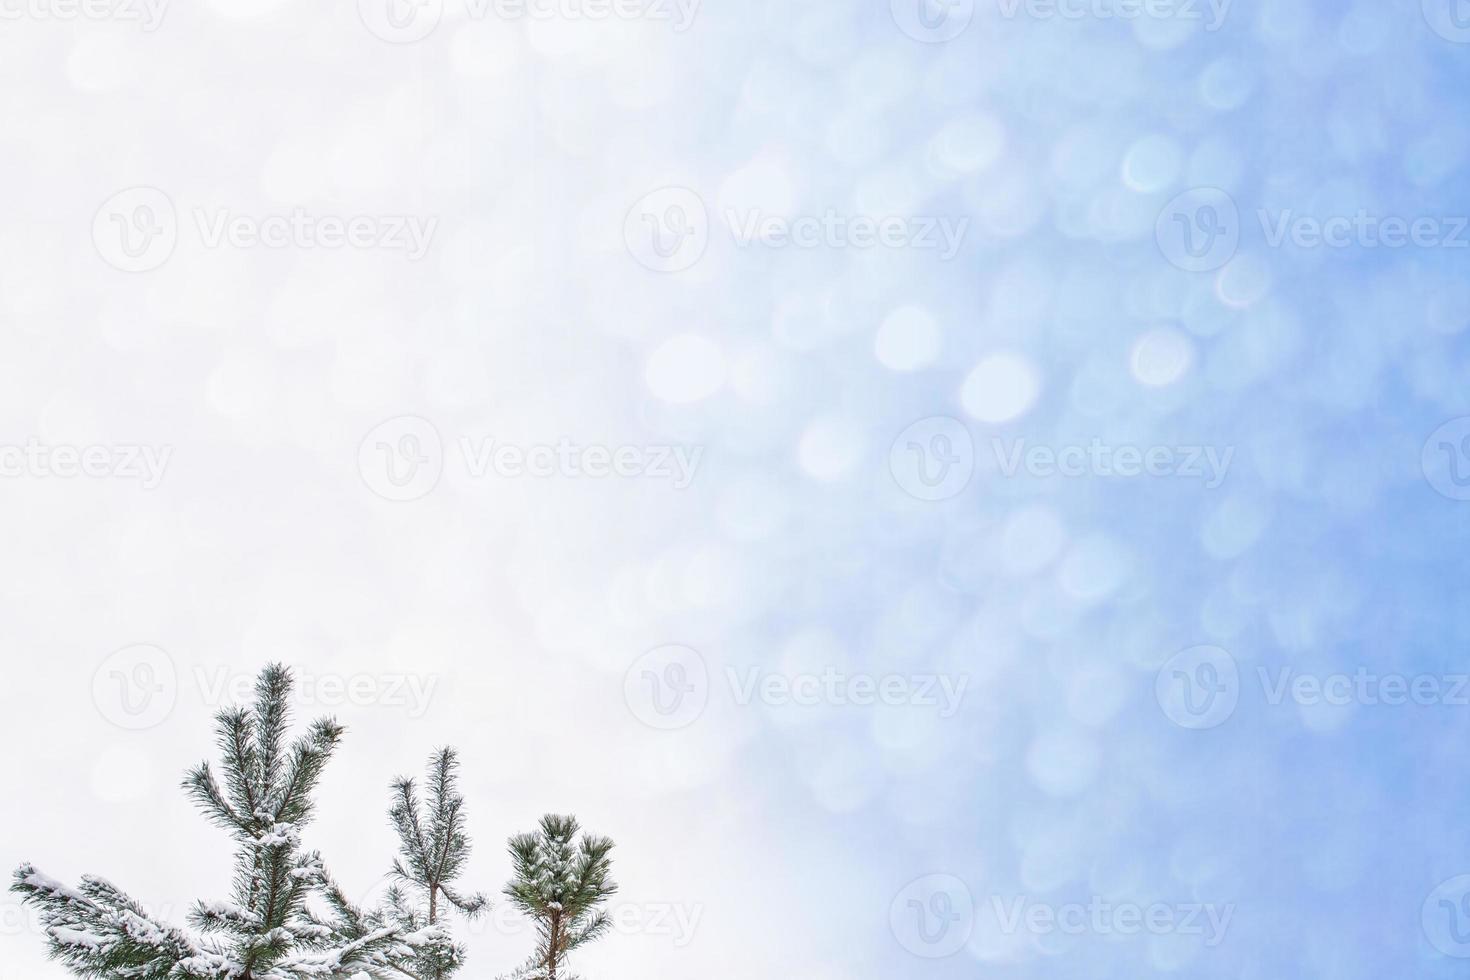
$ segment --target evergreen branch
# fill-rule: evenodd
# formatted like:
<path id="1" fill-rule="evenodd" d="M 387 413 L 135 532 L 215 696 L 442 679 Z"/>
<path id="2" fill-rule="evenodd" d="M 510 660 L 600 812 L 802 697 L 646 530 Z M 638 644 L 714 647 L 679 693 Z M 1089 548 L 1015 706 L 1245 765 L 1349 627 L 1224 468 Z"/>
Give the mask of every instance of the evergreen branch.
<path id="1" fill-rule="evenodd" d="M 400 838 L 402 856 L 407 859 L 411 874 L 401 874 L 404 878 L 414 881 L 427 888 L 430 884 L 430 857 L 428 845 L 419 815 L 419 805 L 414 779 L 401 777 L 392 784 L 396 798 L 389 812 L 389 818 Z M 395 862 L 395 867 L 402 867 Z"/>
<path id="2" fill-rule="evenodd" d="M 538 833 L 517 835 L 508 842 L 515 875 L 504 891 L 514 906 L 531 916 L 538 926 L 537 952 L 518 974 L 524 980 L 543 977 L 547 980 L 566 979 L 562 969 L 566 954 L 604 935 L 611 925 L 611 918 L 600 908 L 618 888 L 609 878 L 613 843 L 609 838 L 586 835 L 577 843 L 580 826 L 573 816 L 546 815 L 541 819 Z"/>
<path id="3" fill-rule="evenodd" d="M 571 951 L 602 936 L 612 925 L 611 917 L 605 911 L 598 911 L 591 920 L 572 929 L 568 930 L 564 947 L 565 951 Z"/>
<path id="4" fill-rule="evenodd" d="M 252 910 L 233 903 L 221 902 L 207 903 L 200 901 L 194 904 L 189 916 L 190 924 L 202 932 L 217 932 L 221 931 L 244 932 L 258 928 L 263 924 L 260 916 Z"/>
<path id="5" fill-rule="evenodd" d="M 218 739 L 224 765 L 225 782 L 235 808 L 252 820 L 260 820 L 261 802 L 256 792 L 257 776 L 257 759 L 254 746 L 255 722 L 248 710 L 236 707 L 222 710 L 217 715 Z"/>
<path id="6" fill-rule="evenodd" d="M 487 896 L 482 893 L 466 894 L 457 893 L 447 885 L 441 884 L 440 889 L 448 901 L 463 914 L 470 918 L 474 918 L 486 911 L 490 906 L 490 902 Z"/>
<path id="7" fill-rule="evenodd" d="M 454 751 L 446 746 L 437 752 L 430 762 L 433 784 L 433 812 L 431 818 L 431 839 L 433 851 L 434 882 L 443 881 L 446 877 L 446 870 L 455 841 L 457 813 L 463 801 L 454 791 L 455 774 L 458 764 Z"/>
<path id="8" fill-rule="evenodd" d="M 350 938 L 357 938 L 366 933 L 364 911 L 350 901 L 337 881 L 324 871 L 319 886 L 319 893 L 336 919 L 335 928 Z"/>
<path id="9" fill-rule="evenodd" d="M 28 863 L 15 871 L 11 890 L 22 895 L 22 901 L 39 909 L 41 923 L 47 936 L 51 955 L 78 976 L 102 978 L 125 977 L 134 980 L 160 980 L 175 976 L 225 978 L 238 976 L 238 964 L 218 948 L 197 941 L 179 929 L 151 918 L 140 905 L 102 878 L 86 876 L 75 890 L 43 875 Z"/>
<path id="10" fill-rule="evenodd" d="M 452 748 L 439 749 L 430 760 L 429 807 L 422 806 L 412 780 L 398 779 L 390 816 L 400 835 L 402 858 L 393 860 L 393 873 L 406 887 L 392 886 L 378 909 L 359 909 L 326 871 L 317 852 L 301 851 L 301 830 L 312 814 L 312 795 L 345 730 L 334 719 L 319 720 L 287 748 L 292 677 L 286 668 L 272 664 L 257 679 L 253 706 L 223 708 L 214 719 L 220 757 L 216 767 L 206 760 L 185 773 L 182 784 L 186 794 L 211 821 L 228 830 L 237 841 L 231 902 L 196 902 L 188 912 L 189 932 L 150 918 L 141 906 L 102 879 L 87 877 L 73 890 L 23 865 L 11 887 L 38 908 L 52 954 L 79 977 L 100 980 L 347 980 L 365 975 L 376 980 L 445 980 L 462 968 L 465 951 L 435 919 L 440 897 L 466 916 L 478 915 L 489 904 L 483 894 L 462 893 L 451 887 L 469 857 L 469 838 L 464 829 L 464 801 L 455 788 L 459 763 Z M 327 908 L 320 916 L 311 907 L 311 896 L 319 896 Z"/>
<path id="11" fill-rule="evenodd" d="M 283 769 L 282 748 L 290 714 L 289 695 L 293 685 L 293 678 L 289 669 L 279 664 L 270 664 L 257 677 L 255 714 L 258 724 L 258 732 L 256 748 L 260 783 L 258 796 L 268 799 L 273 797 L 280 791 Z"/>
<path id="12" fill-rule="evenodd" d="M 183 784 L 187 794 L 211 821 L 222 827 L 235 831 L 239 835 L 249 836 L 252 824 L 232 807 L 218 784 L 208 763 L 203 762 L 187 772 Z"/>
<path id="13" fill-rule="evenodd" d="M 313 811 L 310 795 L 346 730 L 333 719 L 320 719 L 312 724 L 309 733 L 293 744 L 287 764 L 281 795 L 274 808 L 273 817 L 276 821 L 305 824 Z"/>

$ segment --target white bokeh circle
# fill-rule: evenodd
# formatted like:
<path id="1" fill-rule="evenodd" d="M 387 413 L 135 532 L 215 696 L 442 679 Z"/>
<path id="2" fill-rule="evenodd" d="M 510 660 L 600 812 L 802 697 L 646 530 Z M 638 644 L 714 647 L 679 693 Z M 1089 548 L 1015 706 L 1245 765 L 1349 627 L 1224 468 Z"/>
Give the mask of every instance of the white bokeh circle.
<path id="1" fill-rule="evenodd" d="M 1013 352 L 998 352 L 986 356 L 979 361 L 965 378 L 960 393 L 961 404 L 969 415 L 985 423 L 1002 423 L 1021 417 L 1033 407 L 1041 391 L 1041 380 L 1038 372 L 1029 358 Z"/>

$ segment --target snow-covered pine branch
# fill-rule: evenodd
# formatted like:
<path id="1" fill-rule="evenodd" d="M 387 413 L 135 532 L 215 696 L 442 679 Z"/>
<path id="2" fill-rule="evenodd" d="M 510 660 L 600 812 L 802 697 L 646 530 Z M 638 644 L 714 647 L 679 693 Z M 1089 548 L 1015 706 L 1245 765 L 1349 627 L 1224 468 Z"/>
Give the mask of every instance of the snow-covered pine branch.
<path id="1" fill-rule="evenodd" d="M 377 917 L 411 930 L 424 926 L 437 929 L 440 939 L 422 944 L 413 967 L 414 975 L 424 980 L 445 980 L 463 967 L 464 949 L 449 936 L 442 902 L 473 919 L 489 905 L 485 895 L 460 893 L 454 886 L 469 858 L 471 843 L 464 826 L 464 801 L 457 789 L 459 762 L 453 748 L 442 748 L 430 758 L 427 778 L 428 800 L 421 800 L 414 779 L 401 777 L 393 782 L 389 819 L 400 839 L 400 856 L 394 860 L 392 870 L 397 883 Z"/>
<path id="2" fill-rule="evenodd" d="M 423 950 L 443 942 L 437 931 L 385 921 L 345 929 L 339 915 L 325 921 L 312 915 L 307 899 L 326 890 L 329 879 L 317 852 L 301 850 L 301 830 L 312 814 L 312 793 L 344 730 L 334 720 L 320 719 L 295 741 L 289 741 L 291 674 L 286 668 L 273 664 L 257 680 L 254 706 L 226 708 L 216 716 L 216 741 L 221 753 L 219 778 L 207 761 L 187 773 L 184 788 L 208 818 L 228 831 L 236 843 L 234 883 L 229 901 L 199 901 L 189 913 L 189 930 L 153 919 L 137 902 L 100 877 L 87 876 L 75 890 L 52 879 L 27 863 L 16 871 L 11 889 L 37 909 L 53 956 L 77 976 L 107 980 L 334 980 L 364 973 L 376 980 L 401 980 Z"/>
<path id="3" fill-rule="evenodd" d="M 185 928 L 160 921 L 107 880 L 89 875 L 72 889 L 25 863 L 15 873 L 11 889 L 37 910 L 53 957 L 78 977 L 115 980 L 445 980 L 462 968 L 466 950 L 453 939 L 446 914 L 450 908 L 471 919 L 489 907 L 484 894 L 461 892 L 457 884 L 471 853 L 463 799 L 457 788 L 459 762 L 454 749 L 442 748 L 430 757 L 423 798 L 413 778 L 394 780 L 388 817 L 399 838 L 399 854 L 392 862 L 393 885 L 374 909 L 356 906 L 326 869 L 318 852 L 302 849 L 302 832 L 312 816 L 314 789 L 345 731 L 332 719 L 318 720 L 293 742 L 289 737 L 292 676 L 286 668 L 273 664 L 258 677 L 253 706 L 221 709 L 214 725 L 220 768 L 204 761 L 185 774 L 184 790 L 209 820 L 227 831 L 235 846 L 234 878 L 229 899 L 195 902 Z M 509 841 L 515 876 L 505 889 L 506 897 L 537 924 L 538 948 L 513 980 L 576 980 L 565 973 L 566 955 L 604 934 L 611 922 L 602 907 L 618 888 L 610 879 L 610 839 L 581 834 L 576 818 L 547 815 L 536 833 L 520 835 Z"/>
<path id="4" fill-rule="evenodd" d="M 578 840 L 580 825 L 574 816 L 545 815 L 537 832 L 515 836 L 508 842 L 515 876 L 504 890 L 513 905 L 537 922 L 538 946 L 530 960 L 513 977 L 517 980 L 567 980 L 564 969 L 568 954 L 606 933 L 611 921 L 602 907 L 618 888 L 610 877 L 612 840 L 585 834 Z"/>

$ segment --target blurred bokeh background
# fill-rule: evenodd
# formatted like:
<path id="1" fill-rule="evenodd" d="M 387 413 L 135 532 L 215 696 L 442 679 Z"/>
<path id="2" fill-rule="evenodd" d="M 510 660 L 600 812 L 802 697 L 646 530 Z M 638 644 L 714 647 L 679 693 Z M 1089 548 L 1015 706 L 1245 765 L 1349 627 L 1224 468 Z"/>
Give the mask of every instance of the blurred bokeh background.
<path id="1" fill-rule="evenodd" d="M 351 728 L 307 837 L 348 887 L 373 896 L 392 857 L 386 784 L 443 742 L 460 746 L 477 849 L 466 885 L 497 890 L 510 872 L 502 842 L 555 810 L 617 840 L 620 928 L 575 962 L 587 978 L 1357 978 L 1462 976 L 1470 949 L 1468 546 L 1470 542 L 1470 4 L 1459 0 L 590 0 L 193 0 L 5 1 L 0 29 L 0 641 L 1 857 L 67 879 L 98 872 L 176 921 L 194 898 L 224 898 L 230 852 L 176 788 L 184 768 L 210 753 L 209 716 L 267 660 L 290 662 L 303 677 L 301 717 L 334 712 Z M 28 912 L 0 901 L 0 979 L 60 978 Z M 499 917 L 470 931 L 470 978 L 508 972 L 531 948 L 525 925 Z"/>

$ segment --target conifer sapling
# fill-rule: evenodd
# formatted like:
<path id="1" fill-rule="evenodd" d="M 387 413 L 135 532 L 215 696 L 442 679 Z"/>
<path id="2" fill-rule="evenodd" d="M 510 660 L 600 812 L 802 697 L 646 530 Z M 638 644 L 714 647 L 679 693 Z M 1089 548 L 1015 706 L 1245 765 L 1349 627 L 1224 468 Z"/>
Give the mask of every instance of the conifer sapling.
<path id="1" fill-rule="evenodd" d="M 237 845 L 233 886 L 229 900 L 196 903 L 189 915 L 190 931 L 156 919 L 139 903 L 103 879 L 88 875 L 73 889 L 24 864 L 15 872 L 12 890 L 38 909 L 52 955 L 77 976 L 105 980 L 318 980 L 365 975 L 375 978 L 402 978 L 403 966 L 417 962 L 419 951 L 444 942 L 433 926 L 414 931 L 397 922 L 375 922 L 367 929 L 343 929 L 341 923 L 321 920 L 308 907 L 308 896 L 319 892 L 340 913 L 342 891 L 330 880 L 317 853 L 301 849 L 301 832 L 313 813 L 312 794 L 344 731 L 333 719 L 318 720 L 296 741 L 288 741 L 292 676 L 286 668 L 275 664 L 259 674 L 252 708 L 227 708 L 216 715 L 217 742 L 221 753 L 221 779 L 206 762 L 187 773 L 184 789 L 211 820 L 225 830 Z"/>
<path id="2" fill-rule="evenodd" d="M 453 887 L 470 855 L 470 840 L 465 830 L 464 801 L 456 787 L 459 764 L 455 750 L 445 747 L 431 756 L 427 780 L 428 800 L 420 802 L 414 780 L 402 777 L 393 783 L 393 801 L 388 816 L 400 839 L 400 857 L 393 862 L 394 885 L 389 889 L 383 918 L 410 930 L 438 926 L 447 939 L 448 933 L 441 927 L 446 904 L 471 919 L 479 915 L 489 905 L 484 894 L 462 894 Z M 463 965 L 464 949 L 451 941 L 421 948 L 411 973 L 421 980 L 445 980 Z"/>
<path id="3" fill-rule="evenodd" d="M 369 910 L 355 905 L 326 870 L 317 852 L 302 850 L 301 835 L 313 812 L 312 795 L 345 730 L 332 719 L 317 720 L 297 740 L 289 741 L 292 674 L 283 666 L 271 665 L 257 679 L 254 706 L 223 709 L 215 718 L 221 772 L 203 762 L 187 774 L 183 788 L 209 819 L 227 832 L 236 845 L 233 887 L 229 900 L 196 903 L 188 916 L 189 930 L 162 921 L 106 880 L 87 875 L 75 889 L 53 880 L 28 863 L 16 870 L 12 890 L 37 909 L 53 956 L 79 977 L 118 980 L 445 980 L 462 967 L 465 949 L 454 942 L 444 919 L 450 908 L 472 919 L 488 906 L 484 895 L 462 893 L 456 885 L 470 854 L 463 799 L 457 790 L 458 760 L 452 748 L 441 749 L 431 757 L 423 800 L 413 779 L 396 779 L 388 816 L 401 842 L 385 902 Z M 538 950 L 515 976 L 529 980 L 572 980 L 563 973 L 567 954 L 606 933 L 611 921 L 602 907 L 618 887 L 609 879 L 611 839 L 582 835 L 575 817 L 547 815 L 536 832 L 509 841 L 515 876 L 504 893 L 538 925 Z"/>
<path id="4" fill-rule="evenodd" d="M 513 905 L 536 921 L 539 941 L 535 953 L 515 976 L 521 980 L 572 980 L 564 974 L 567 956 L 576 949 L 598 938 L 610 928 L 611 919 L 602 907 L 618 888 L 610 878 L 612 840 L 585 834 L 578 842 L 579 825 L 574 816 L 547 815 L 541 819 L 538 831 L 510 838 L 509 847 L 515 876 L 504 890 Z"/>

